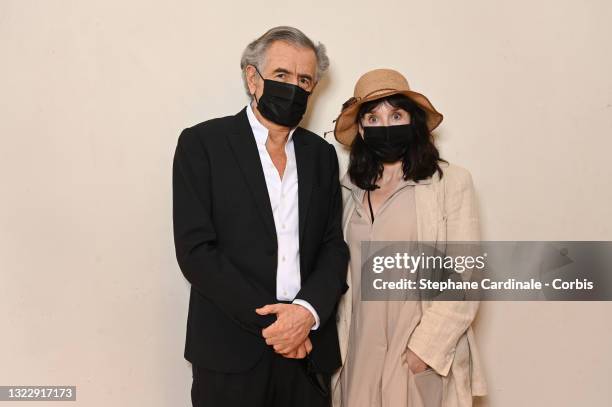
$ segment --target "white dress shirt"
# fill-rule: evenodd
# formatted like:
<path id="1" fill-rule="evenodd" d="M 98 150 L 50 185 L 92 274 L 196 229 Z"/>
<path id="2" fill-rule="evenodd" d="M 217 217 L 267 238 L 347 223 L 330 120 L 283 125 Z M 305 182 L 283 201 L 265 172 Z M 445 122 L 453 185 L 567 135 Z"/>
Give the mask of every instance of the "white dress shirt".
<path id="1" fill-rule="evenodd" d="M 301 288 L 301 282 L 299 248 L 298 178 L 293 138 L 294 128 L 290 130 L 285 147 L 285 151 L 287 159 L 282 179 L 266 148 L 266 142 L 268 138 L 268 129 L 258 121 L 249 103 L 246 110 L 248 119 L 255 138 L 262 166 L 273 214 L 278 244 L 278 259 L 276 275 L 276 295 L 278 300 L 291 301 L 308 309 L 314 317 L 316 323 L 311 329 L 318 329 L 320 321 L 318 314 L 308 302 L 295 297 Z"/>

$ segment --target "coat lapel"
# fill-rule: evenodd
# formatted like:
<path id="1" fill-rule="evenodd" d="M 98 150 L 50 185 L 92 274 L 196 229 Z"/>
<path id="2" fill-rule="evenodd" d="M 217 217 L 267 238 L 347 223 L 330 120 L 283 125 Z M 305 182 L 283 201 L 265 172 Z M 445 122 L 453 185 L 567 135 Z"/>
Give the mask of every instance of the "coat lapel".
<path id="1" fill-rule="evenodd" d="M 313 144 L 308 141 L 306 133 L 301 128 L 297 128 L 293 134 L 294 148 L 296 159 L 298 178 L 298 201 L 299 223 L 299 235 L 300 247 L 302 242 L 312 191 L 313 184 L 315 181 L 313 172 L 315 159 Z"/>
<path id="2" fill-rule="evenodd" d="M 276 232 L 272 210 L 261 162 L 255 139 L 246 114 L 246 107 L 234 117 L 234 127 L 228 138 L 229 145 L 233 152 L 255 202 L 257 208 L 261 215 L 267 230 L 273 237 L 276 242 Z"/>
<path id="3" fill-rule="evenodd" d="M 432 242 L 437 240 L 438 234 L 438 209 L 436 192 L 431 185 L 424 185 L 422 186 L 417 186 L 415 190 L 415 198 L 417 218 L 417 239 L 421 242 Z"/>

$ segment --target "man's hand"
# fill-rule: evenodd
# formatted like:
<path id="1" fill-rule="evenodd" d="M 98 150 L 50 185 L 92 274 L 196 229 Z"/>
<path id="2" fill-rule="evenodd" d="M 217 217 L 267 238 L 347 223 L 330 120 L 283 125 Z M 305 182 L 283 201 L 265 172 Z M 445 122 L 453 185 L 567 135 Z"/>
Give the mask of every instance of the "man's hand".
<path id="1" fill-rule="evenodd" d="M 262 335 L 265 339 L 267 344 L 274 347 L 275 352 L 285 355 L 285 354 L 291 354 L 306 342 L 310 331 L 315 322 L 314 318 L 310 311 L 301 305 L 276 303 L 264 306 L 264 307 L 256 309 L 257 314 L 262 315 L 276 314 L 277 320 L 273 324 L 262 330 Z"/>
<path id="2" fill-rule="evenodd" d="M 408 348 L 406 348 L 406 361 L 410 370 L 415 374 L 425 371 L 429 367 L 423 360 L 419 358 L 419 356 Z"/>
<path id="3" fill-rule="evenodd" d="M 284 354 L 282 354 L 282 356 L 287 358 L 302 359 L 306 357 L 312 350 L 312 344 L 309 338 L 306 338 L 306 341 L 295 350 L 295 351 Z"/>

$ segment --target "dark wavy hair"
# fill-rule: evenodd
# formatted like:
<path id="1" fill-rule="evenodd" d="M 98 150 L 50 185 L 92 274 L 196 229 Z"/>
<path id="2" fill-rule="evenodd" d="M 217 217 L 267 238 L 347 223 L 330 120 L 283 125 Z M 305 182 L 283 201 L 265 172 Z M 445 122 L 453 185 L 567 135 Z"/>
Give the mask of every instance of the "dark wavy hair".
<path id="1" fill-rule="evenodd" d="M 430 177 L 437 171 L 442 178 L 443 174 L 439 161 L 448 162 L 440 157 L 439 152 L 434 143 L 426 122 L 427 112 L 409 98 L 401 94 L 396 94 L 387 97 L 370 101 L 361 105 L 356 119 L 358 123 L 365 115 L 373 110 L 381 103 L 388 102 L 391 106 L 402 109 L 408 112 L 415 127 L 416 136 L 414 144 L 409 146 L 402 160 L 403 175 L 405 180 L 419 181 Z M 360 188 L 366 190 L 373 190 L 379 187 L 374 184 L 384 171 L 383 163 L 375 157 L 367 147 L 361 136 L 357 134 L 351 145 L 348 173 L 352 182 Z"/>

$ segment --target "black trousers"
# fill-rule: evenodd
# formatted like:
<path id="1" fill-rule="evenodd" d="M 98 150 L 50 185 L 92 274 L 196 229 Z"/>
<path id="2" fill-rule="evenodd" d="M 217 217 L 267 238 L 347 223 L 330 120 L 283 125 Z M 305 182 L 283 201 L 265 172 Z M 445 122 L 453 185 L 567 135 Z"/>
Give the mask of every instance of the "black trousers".
<path id="1" fill-rule="evenodd" d="M 248 371 L 239 373 L 220 373 L 192 365 L 193 379 L 191 394 L 193 407 L 330 407 L 331 403 L 329 396 L 323 396 L 307 375 L 303 360 L 285 358 L 275 353 L 271 347 L 266 350 L 258 363 Z"/>

